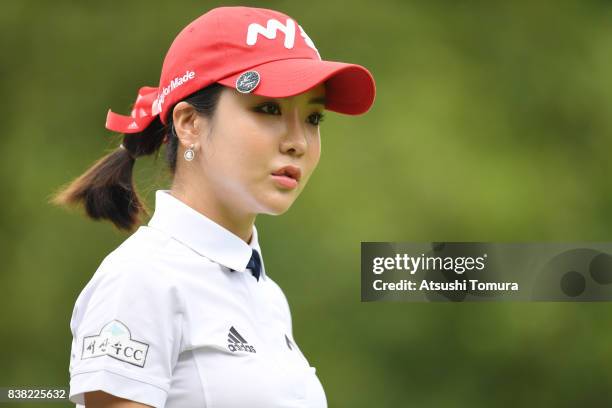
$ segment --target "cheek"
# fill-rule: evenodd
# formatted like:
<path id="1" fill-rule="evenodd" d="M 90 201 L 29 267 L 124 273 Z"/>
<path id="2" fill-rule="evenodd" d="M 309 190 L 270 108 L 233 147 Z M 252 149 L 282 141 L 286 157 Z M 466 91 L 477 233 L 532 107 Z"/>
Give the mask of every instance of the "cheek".
<path id="1" fill-rule="evenodd" d="M 215 136 L 225 138 L 222 142 L 223 148 L 222 160 L 226 161 L 224 168 L 232 174 L 243 180 L 254 179 L 258 179 L 269 172 L 275 150 L 273 130 L 269 129 L 263 129 L 251 120 L 234 118 L 228 121 L 222 132 L 218 132 Z"/>
<path id="2" fill-rule="evenodd" d="M 310 169 L 310 172 L 314 171 L 319 161 L 321 153 L 321 146 L 320 137 L 318 131 L 312 138 L 308 148 L 309 150 L 309 159 L 308 161 Z"/>

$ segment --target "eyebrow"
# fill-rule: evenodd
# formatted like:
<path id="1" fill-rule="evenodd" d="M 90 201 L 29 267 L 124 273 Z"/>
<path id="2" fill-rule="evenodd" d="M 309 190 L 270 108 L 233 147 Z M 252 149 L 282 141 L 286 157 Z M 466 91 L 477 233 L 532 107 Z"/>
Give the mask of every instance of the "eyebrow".
<path id="1" fill-rule="evenodd" d="M 326 98 L 323 96 L 318 96 L 320 97 L 315 97 L 309 100 L 309 103 L 314 104 L 321 104 L 325 105 L 326 103 Z"/>

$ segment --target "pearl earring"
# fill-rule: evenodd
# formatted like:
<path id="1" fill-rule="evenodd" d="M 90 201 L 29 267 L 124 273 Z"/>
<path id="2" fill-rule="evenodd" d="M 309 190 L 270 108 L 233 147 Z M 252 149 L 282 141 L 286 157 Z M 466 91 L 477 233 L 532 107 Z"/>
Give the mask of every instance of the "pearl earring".
<path id="1" fill-rule="evenodd" d="M 191 144 L 189 148 L 185 151 L 184 156 L 185 160 L 187 161 L 191 161 L 194 159 L 195 155 L 193 148 L 196 145 L 192 144 Z"/>

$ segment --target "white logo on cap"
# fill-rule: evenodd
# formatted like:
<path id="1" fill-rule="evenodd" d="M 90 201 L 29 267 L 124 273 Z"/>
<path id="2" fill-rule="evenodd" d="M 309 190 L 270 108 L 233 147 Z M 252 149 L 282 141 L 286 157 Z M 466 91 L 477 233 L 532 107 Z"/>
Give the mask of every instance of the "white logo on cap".
<path id="1" fill-rule="evenodd" d="M 248 46 L 252 46 L 256 44 L 260 34 L 269 39 L 276 39 L 277 33 L 279 30 L 283 32 L 285 36 L 284 41 L 284 47 L 288 49 L 292 49 L 295 42 L 295 38 L 296 24 L 292 19 L 288 18 L 285 25 L 275 19 L 269 19 L 267 22 L 266 27 L 256 23 L 252 23 L 248 26 L 246 42 Z M 298 26 L 300 33 L 306 44 L 316 52 L 319 59 L 321 59 L 320 55 L 313 42 L 300 25 Z"/>
<path id="2" fill-rule="evenodd" d="M 178 76 L 171 80 L 170 84 L 162 89 L 161 92 L 158 92 L 158 96 L 153 102 L 151 108 L 153 116 L 161 112 L 161 108 L 164 102 L 166 96 L 170 93 L 175 89 L 179 87 L 185 83 L 193 79 L 196 75 L 194 71 L 188 70 L 182 76 Z"/>

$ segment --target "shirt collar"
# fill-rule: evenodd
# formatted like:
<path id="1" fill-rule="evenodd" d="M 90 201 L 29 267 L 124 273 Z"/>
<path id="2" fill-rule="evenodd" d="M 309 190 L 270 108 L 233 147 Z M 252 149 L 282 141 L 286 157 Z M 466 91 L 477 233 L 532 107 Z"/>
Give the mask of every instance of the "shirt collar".
<path id="1" fill-rule="evenodd" d="M 157 190 L 155 197 L 155 211 L 147 226 L 163 231 L 201 255 L 228 268 L 242 272 L 246 272 L 246 267 L 252 255 L 252 249 L 257 250 L 260 255 L 261 263 L 261 277 L 266 279 L 262 252 L 258 242 L 258 233 L 254 224 L 251 242 L 248 244 L 236 235 L 172 195 L 169 190 Z"/>

